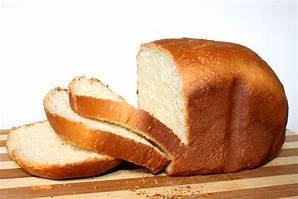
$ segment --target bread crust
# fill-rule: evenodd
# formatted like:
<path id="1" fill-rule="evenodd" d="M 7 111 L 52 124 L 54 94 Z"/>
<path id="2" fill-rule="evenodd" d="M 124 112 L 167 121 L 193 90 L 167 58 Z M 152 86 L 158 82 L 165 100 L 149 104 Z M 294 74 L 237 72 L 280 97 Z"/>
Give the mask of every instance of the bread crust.
<path id="1" fill-rule="evenodd" d="M 84 149 L 102 153 L 119 159 L 128 161 L 147 168 L 154 173 L 158 173 L 168 165 L 170 161 L 166 156 L 155 148 L 150 146 L 109 132 L 96 129 L 91 129 L 80 123 L 69 120 L 61 116 L 54 114 L 50 113 L 45 106 L 45 111 L 48 119 L 55 132 L 62 136 L 70 143 L 76 146 Z"/>
<path id="2" fill-rule="evenodd" d="M 157 146 L 170 157 L 174 156 L 179 147 L 180 143 L 180 139 L 165 125 L 145 111 L 141 109 L 138 109 L 129 104 L 125 102 L 106 99 L 95 98 L 88 96 L 76 95 L 72 88 L 74 82 L 80 79 L 76 78 L 69 84 L 69 98 L 70 104 L 73 110 L 78 114 L 82 116 L 87 118 L 110 122 L 124 127 L 130 129 L 153 142 Z M 99 81 L 94 79 L 90 79 L 90 81 Z"/>
<path id="3" fill-rule="evenodd" d="M 45 178 L 52 179 L 71 179 L 76 178 L 91 177 L 100 175 L 115 167 L 120 164 L 120 160 L 113 158 L 99 159 L 95 158 L 80 162 L 62 165 L 56 165 L 36 164 L 28 162 L 20 157 L 15 153 L 9 153 L 9 156 L 26 171 L 32 175 Z"/>
<path id="4" fill-rule="evenodd" d="M 182 94 L 185 100 L 186 135 L 188 142 L 181 146 L 167 169 L 169 175 L 186 175 L 231 172 L 258 167 L 278 155 L 285 138 L 285 128 L 287 123 L 288 105 L 283 86 L 274 72 L 258 55 L 249 49 L 238 44 L 223 42 L 184 38 L 182 39 L 164 39 L 142 45 L 140 52 L 146 48 L 155 48 L 168 55 L 177 66 L 182 84 Z"/>
<path id="5" fill-rule="evenodd" d="M 79 178 L 96 176 L 104 173 L 120 164 L 121 160 L 107 156 L 103 156 L 102 158 L 91 158 L 84 161 L 74 163 L 64 164 L 58 165 L 60 164 L 40 164 L 27 161 L 17 154 L 14 150 L 10 150 L 7 143 L 6 147 L 7 147 L 8 155 L 18 164 L 26 171 L 32 175 L 45 178 L 54 179 L 64 179 Z M 8 144 L 10 141 L 10 133 L 7 139 Z M 32 124 L 24 125 L 25 126 L 30 126 L 37 123 Z M 43 122 L 36 122 L 41 123 Z"/>

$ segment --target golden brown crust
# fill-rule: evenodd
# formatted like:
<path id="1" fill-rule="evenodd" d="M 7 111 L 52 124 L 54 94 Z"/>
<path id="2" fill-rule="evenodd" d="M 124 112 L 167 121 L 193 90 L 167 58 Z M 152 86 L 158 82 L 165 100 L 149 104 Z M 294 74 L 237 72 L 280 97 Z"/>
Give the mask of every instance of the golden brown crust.
<path id="1" fill-rule="evenodd" d="M 69 90 L 70 102 L 71 106 L 74 111 L 80 115 L 87 118 L 94 119 L 111 122 L 124 127 L 130 129 L 153 142 L 153 143 L 157 144 L 160 149 L 170 156 L 170 157 L 174 155 L 180 144 L 180 140 L 171 130 L 158 120 L 156 119 L 147 112 L 143 110 L 135 108 L 126 102 L 116 101 L 106 99 L 92 98 L 94 97 L 75 95 L 72 89 Z"/>
<path id="2" fill-rule="evenodd" d="M 63 137 L 70 143 L 79 147 L 89 150 L 106 154 L 116 158 L 132 162 L 138 165 L 146 167 L 154 173 L 158 172 L 165 168 L 169 163 L 169 161 L 166 156 L 156 149 L 151 146 L 108 132 L 95 129 L 90 129 L 81 123 L 72 121 L 62 117 L 58 115 L 51 114 L 45 107 L 45 111 L 48 119 L 51 125 L 55 131 Z"/>
<path id="3" fill-rule="evenodd" d="M 104 173 L 120 164 L 121 160 L 116 159 L 108 156 L 104 156 L 101 158 L 94 158 L 85 160 L 85 161 L 67 164 L 40 164 L 34 163 L 27 161 L 18 155 L 15 151 L 8 149 L 8 155 L 18 164 L 25 170 L 29 173 L 35 176 L 52 179 L 64 179 L 79 178 L 96 176 Z M 11 142 L 10 141 L 10 133 L 7 139 L 7 143 Z M 37 123 L 25 125 L 23 126 L 31 126 Z M 13 131 L 16 128 L 12 128 Z"/>
<path id="4" fill-rule="evenodd" d="M 167 171 L 171 175 L 183 175 L 230 172 L 257 167 L 276 156 L 280 150 L 285 138 L 285 129 L 287 121 L 288 108 L 287 101 L 283 87 L 279 80 L 268 64 L 255 53 L 246 47 L 236 44 L 224 42 L 183 38 L 185 39 L 169 39 L 159 40 L 142 46 L 141 51 L 148 47 L 154 47 L 169 55 L 177 65 L 182 83 L 182 90 L 185 100 L 187 130 L 186 134 L 188 142 L 180 148 Z"/>

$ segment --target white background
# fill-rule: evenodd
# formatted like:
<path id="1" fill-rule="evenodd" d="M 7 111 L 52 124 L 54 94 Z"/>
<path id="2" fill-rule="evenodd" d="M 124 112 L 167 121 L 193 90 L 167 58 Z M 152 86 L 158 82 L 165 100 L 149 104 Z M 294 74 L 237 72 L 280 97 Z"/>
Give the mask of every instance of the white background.
<path id="1" fill-rule="evenodd" d="M 0 0 L 0 128 L 5 128 L 44 119 L 42 100 L 47 91 L 56 86 L 65 86 L 75 76 L 83 74 L 99 78 L 124 97 L 131 103 L 136 104 L 137 100 L 135 93 L 136 87 L 136 62 L 135 57 L 140 43 L 162 38 L 175 37 L 190 37 L 229 41 L 239 43 L 247 46 L 255 51 L 269 63 L 284 84 L 290 107 L 288 128 L 298 131 L 298 62 L 297 58 L 298 34 L 298 2 L 224 2 L 204 3 L 200 1 L 114 1 L 86 0 L 82 1 L 64 0 L 56 1 Z"/>

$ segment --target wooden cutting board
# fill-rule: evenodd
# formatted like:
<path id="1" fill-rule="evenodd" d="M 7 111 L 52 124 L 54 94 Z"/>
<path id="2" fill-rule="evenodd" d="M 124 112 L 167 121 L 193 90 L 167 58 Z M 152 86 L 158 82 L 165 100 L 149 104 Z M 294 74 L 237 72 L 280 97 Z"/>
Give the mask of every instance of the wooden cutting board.
<path id="1" fill-rule="evenodd" d="M 45 198 L 54 196 L 60 198 L 163 198 L 198 198 L 202 197 L 223 198 L 230 198 L 234 197 L 241 198 L 245 197 L 258 198 L 271 198 L 296 196 L 298 199 L 298 135 L 288 131 L 286 141 L 279 156 L 267 164 L 259 168 L 236 173 L 213 175 L 201 175 L 186 177 L 169 177 L 162 174 L 155 176 L 144 169 L 140 168 L 130 168 L 124 165 L 120 169 L 102 176 L 93 178 L 70 180 L 50 180 L 31 176 L 22 169 L 8 157 L 5 146 L 7 131 L 2 130 L 0 133 L 0 198 L 25 198 L 40 197 Z"/>

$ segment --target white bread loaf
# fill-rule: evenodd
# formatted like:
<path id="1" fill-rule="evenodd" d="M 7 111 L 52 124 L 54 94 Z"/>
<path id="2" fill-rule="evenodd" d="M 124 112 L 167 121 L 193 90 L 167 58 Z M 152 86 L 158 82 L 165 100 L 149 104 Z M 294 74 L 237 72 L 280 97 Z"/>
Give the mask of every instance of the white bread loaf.
<path id="1" fill-rule="evenodd" d="M 267 63 L 251 50 L 241 45 L 231 43 L 205 40 L 183 38 L 185 39 L 164 39 L 142 45 L 137 57 L 138 67 L 138 96 L 139 108 L 147 111 L 166 125 L 181 139 L 182 144 L 167 170 L 170 175 L 184 175 L 231 172 L 240 170 L 253 168 L 263 164 L 277 155 L 284 141 L 288 109 L 287 101 L 282 84 Z"/>

